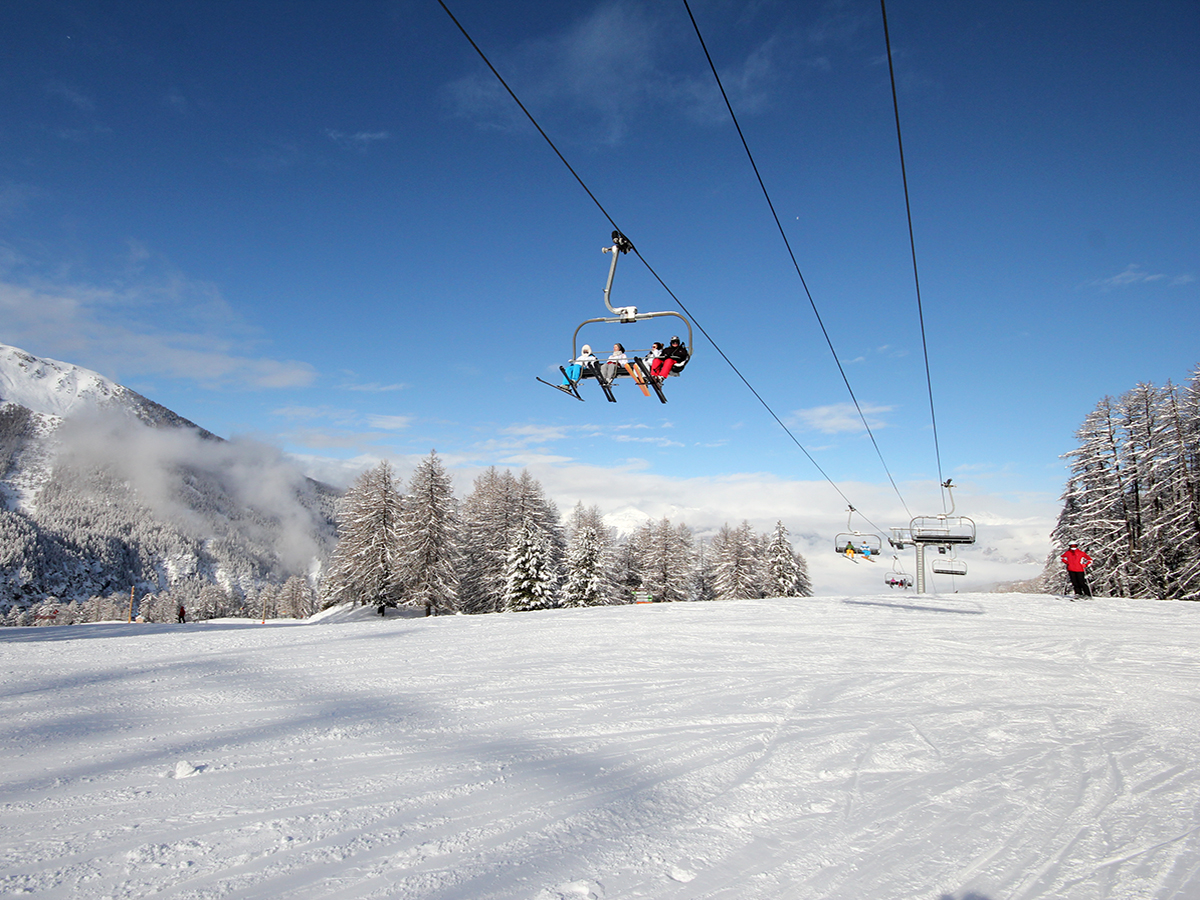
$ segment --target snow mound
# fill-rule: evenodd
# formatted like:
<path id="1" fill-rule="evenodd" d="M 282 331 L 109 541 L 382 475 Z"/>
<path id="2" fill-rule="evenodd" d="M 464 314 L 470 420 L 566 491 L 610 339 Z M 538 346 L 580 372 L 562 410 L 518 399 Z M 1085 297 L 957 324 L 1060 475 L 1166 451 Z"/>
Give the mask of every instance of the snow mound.
<path id="1" fill-rule="evenodd" d="M 176 764 L 172 774 L 172 778 L 179 779 L 193 777 L 199 774 L 203 771 L 204 767 L 194 765 L 186 760 L 179 760 Z"/>
<path id="2" fill-rule="evenodd" d="M 364 606 L 344 604 L 340 604 L 317 613 L 305 620 L 310 624 L 337 624 L 366 621 L 379 621 L 381 617 L 375 606 Z M 421 610 L 386 608 L 384 618 L 410 618 L 424 615 Z"/>

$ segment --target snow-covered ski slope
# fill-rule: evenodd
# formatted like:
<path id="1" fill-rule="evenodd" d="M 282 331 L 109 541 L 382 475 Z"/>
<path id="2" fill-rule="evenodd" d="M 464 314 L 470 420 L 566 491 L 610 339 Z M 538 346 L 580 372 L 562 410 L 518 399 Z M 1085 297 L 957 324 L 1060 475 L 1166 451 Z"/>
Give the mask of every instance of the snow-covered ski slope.
<path id="1" fill-rule="evenodd" d="M 1200 898 L 1200 604 L 1107 600 L 1073 603 L 1047 596 L 974 594 L 935 598 L 895 593 L 881 596 L 677 604 L 428 619 L 337 616 L 311 624 L 225 622 L 180 626 L 101 625 L 0 630 L 0 893 L 63 898 L 425 898 L 821 900 Z"/>

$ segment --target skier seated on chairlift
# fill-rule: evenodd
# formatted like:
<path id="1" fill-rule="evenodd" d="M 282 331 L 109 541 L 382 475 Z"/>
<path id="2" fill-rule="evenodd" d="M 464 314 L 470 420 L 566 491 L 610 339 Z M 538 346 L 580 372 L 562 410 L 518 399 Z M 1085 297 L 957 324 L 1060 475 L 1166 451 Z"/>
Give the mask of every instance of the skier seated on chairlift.
<path id="1" fill-rule="evenodd" d="M 843 551 L 848 558 L 853 560 L 856 553 L 861 555 L 866 559 L 870 560 L 872 553 L 870 546 L 865 543 L 856 548 L 851 540 L 848 540 Z"/>
<path id="2" fill-rule="evenodd" d="M 661 381 L 668 377 L 672 369 L 677 366 L 682 369 L 689 356 L 689 352 L 677 336 L 673 336 L 670 341 L 670 346 L 663 351 L 661 357 L 652 361 L 650 368 L 651 375 L 657 378 Z"/>
<path id="3" fill-rule="evenodd" d="M 628 361 L 623 345 L 619 342 L 613 344 L 613 350 L 608 359 L 601 368 L 601 377 L 604 382 L 611 385 L 618 371 L 623 370 Z"/>
<path id="4" fill-rule="evenodd" d="M 564 380 L 560 387 L 569 389 L 571 385 L 578 382 L 582 376 L 585 367 L 589 367 L 598 361 L 597 357 L 593 355 L 590 345 L 584 343 L 579 357 L 574 360 L 566 367 Z"/>

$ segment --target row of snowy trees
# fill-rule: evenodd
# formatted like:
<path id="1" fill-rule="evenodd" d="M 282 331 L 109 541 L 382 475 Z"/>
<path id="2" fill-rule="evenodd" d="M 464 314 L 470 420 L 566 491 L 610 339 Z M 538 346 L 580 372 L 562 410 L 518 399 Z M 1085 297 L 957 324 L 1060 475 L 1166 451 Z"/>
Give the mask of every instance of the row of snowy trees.
<path id="1" fill-rule="evenodd" d="M 65 625 L 129 620 L 131 613 L 138 621 L 154 623 L 177 622 L 180 607 L 184 608 L 187 620 L 192 621 L 226 617 L 271 619 L 280 618 L 304 619 L 318 611 L 317 596 L 305 577 L 293 576 L 281 585 L 265 584 L 261 589 L 247 593 L 226 591 L 215 583 L 199 579 L 185 580 L 166 590 L 140 595 L 123 592 L 91 597 L 84 601 L 64 601 L 52 596 L 25 607 L 14 605 L 0 618 L 0 625 L 14 626 L 33 625 Z"/>
<path id="2" fill-rule="evenodd" d="M 388 462 L 362 474 L 344 497 L 339 515 L 339 536 L 322 589 L 325 606 L 342 603 L 423 608 L 427 615 L 452 612 L 479 613 L 626 603 L 646 594 L 657 601 L 707 600 L 770 596 L 807 596 L 812 592 L 804 559 L 794 551 L 782 522 L 770 536 L 755 534 L 746 522 L 738 528 L 724 527 L 708 544 L 696 541 L 687 526 L 665 520 L 648 522 L 635 534 L 619 541 L 603 522 L 598 508 L 577 505 L 563 527 L 557 508 L 527 471 L 519 477 L 491 468 L 477 478 L 468 497 L 456 500 L 451 481 L 435 452 L 416 468 L 405 492 Z"/>
<path id="3" fill-rule="evenodd" d="M 1057 550 L 1051 553 L 1043 577 L 1047 591 L 1065 589 L 1065 576 L 1058 558 L 1069 541 L 1076 541 L 1095 559 L 1087 574 L 1094 593 L 1113 596 L 1200 600 L 1200 367 L 1185 386 L 1140 384 L 1116 400 L 1108 396 L 1099 402 L 1077 433 L 1079 447 L 1066 455 L 1071 461 L 1071 472 L 1063 497 L 1064 506 L 1052 535 Z"/>

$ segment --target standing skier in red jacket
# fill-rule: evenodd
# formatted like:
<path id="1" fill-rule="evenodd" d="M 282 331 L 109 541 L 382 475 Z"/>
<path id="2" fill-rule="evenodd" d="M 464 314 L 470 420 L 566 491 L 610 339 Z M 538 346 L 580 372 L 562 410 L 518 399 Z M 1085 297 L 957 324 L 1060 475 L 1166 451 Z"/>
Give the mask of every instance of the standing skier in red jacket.
<path id="1" fill-rule="evenodd" d="M 1091 592 L 1086 580 L 1084 572 L 1087 566 L 1092 562 L 1092 558 L 1085 552 L 1081 550 L 1076 542 L 1071 542 L 1067 550 L 1062 554 L 1061 561 L 1066 565 L 1073 589 L 1076 596 L 1092 596 Z"/>

